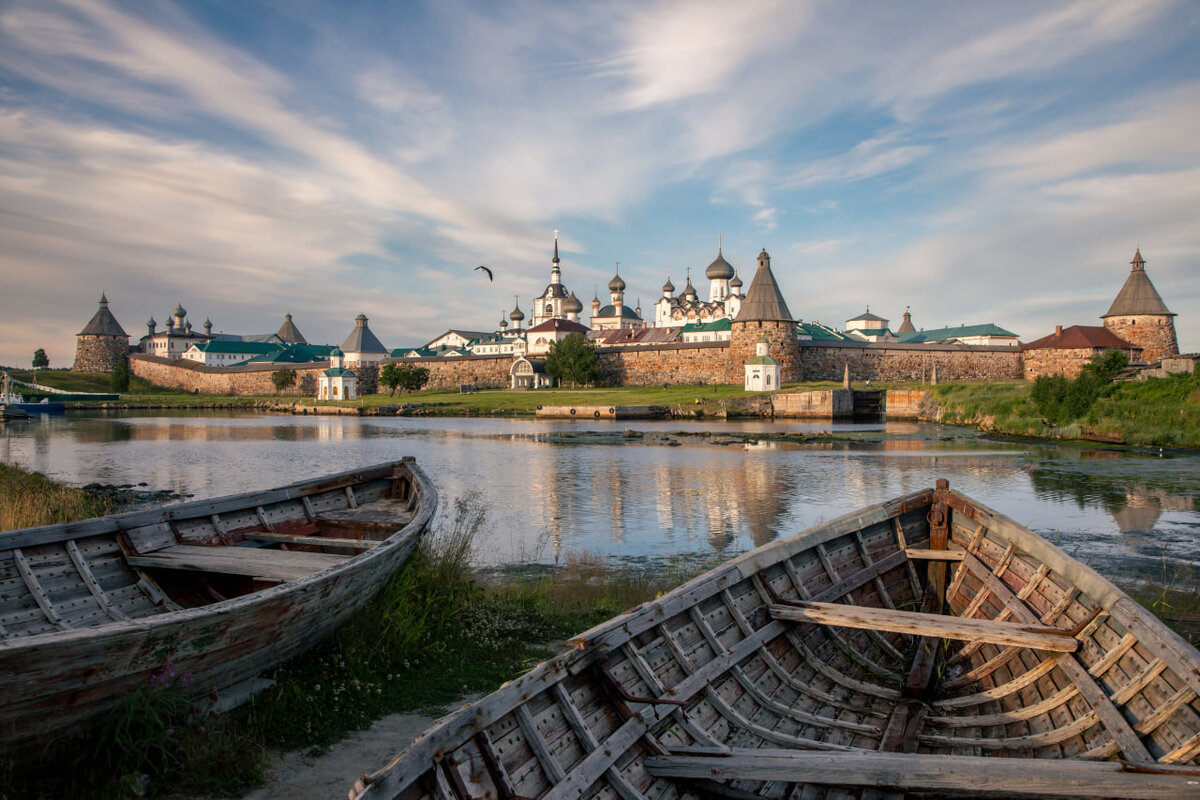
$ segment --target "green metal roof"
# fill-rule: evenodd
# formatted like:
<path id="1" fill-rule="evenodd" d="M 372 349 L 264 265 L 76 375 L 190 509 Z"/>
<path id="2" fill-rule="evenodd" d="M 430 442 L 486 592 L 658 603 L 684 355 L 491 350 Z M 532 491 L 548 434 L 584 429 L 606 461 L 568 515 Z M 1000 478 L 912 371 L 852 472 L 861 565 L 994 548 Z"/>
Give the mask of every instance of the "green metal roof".
<path id="1" fill-rule="evenodd" d="M 297 344 L 285 347 L 279 350 L 250 358 L 245 363 L 307 363 L 328 361 L 334 346 L 330 345 L 301 345 Z"/>
<path id="2" fill-rule="evenodd" d="M 920 331 L 899 335 L 900 341 L 904 343 L 913 343 L 934 342 L 976 336 L 995 336 L 1016 338 L 1017 334 L 1002 328 L 992 323 L 953 327 Z"/>
<path id="3" fill-rule="evenodd" d="M 335 368 L 331 368 L 324 370 L 323 374 L 328 377 L 356 377 L 355 373 L 347 368 L 339 367 Z"/>
<path id="4" fill-rule="evenodd" d="M 283 346 L 275 343 L 236 341 L 219 341 L 210 341 L 193 345 L 201 352 L 208 354 L 234 354 L 259 355 L 266 354 L 282 350 Z"/>
<path id="5" fill-rule="evenodd" d="M 747 365 L 779 365 L 778 361 L 768 355 L 769 356 L 755 356 L 744 363 Z"/>
<path id="6" fill-rule="evenodd" d="M 810 336 L 813 341 L 851 341 L 852 339 L 841 332 L 827 326 L 822 325 L 818 323 L 801 323 L 797 325 L 798 332 Z"/>

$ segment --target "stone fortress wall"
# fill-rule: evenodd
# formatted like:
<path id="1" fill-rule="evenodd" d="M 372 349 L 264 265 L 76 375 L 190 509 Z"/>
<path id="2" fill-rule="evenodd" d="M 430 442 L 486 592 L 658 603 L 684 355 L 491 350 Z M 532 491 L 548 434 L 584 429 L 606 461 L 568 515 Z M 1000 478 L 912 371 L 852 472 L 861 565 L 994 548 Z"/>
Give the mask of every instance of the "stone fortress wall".
<path id="1" fill-rule="evenodd" d="M 789 367 L 784 380 L 841 380 L 848 364 L 852 380 L 898 381 L 931 380 L 935 365 L 938 380 L 984 381 L 991 380 L 1018 380 L 1023 377 L 1022 352 L 1012 347 L 950 346 L 831 342 L 801 342 L 782 352 L 772 343 L 771 355 Z M 728 342 L 705 342 L 599 349 L 602 384 L 647 386 L 667 384 L 737 384 L 743 381 L 744 367 L 735 357 L 739 339 Z M 132 373 L 156 384 L 186 391 L 220 394 L 276 394 L 270 375 L 282 366 L 296 370 L 299 388 L 307 373 L 314 379 L 328 364 L 281 365 L 271 364 L 217 367 L 135 353 L 129 360 Z M 512 356 L 470 356 L 455 359 L 437 358 L 403 359 L 430 370 L 428 389 L 452 390 L 466 384 L 480 389 L 509 387 Z M 753 327 L 743 338 L 756 341 L 761 332 Z"/>

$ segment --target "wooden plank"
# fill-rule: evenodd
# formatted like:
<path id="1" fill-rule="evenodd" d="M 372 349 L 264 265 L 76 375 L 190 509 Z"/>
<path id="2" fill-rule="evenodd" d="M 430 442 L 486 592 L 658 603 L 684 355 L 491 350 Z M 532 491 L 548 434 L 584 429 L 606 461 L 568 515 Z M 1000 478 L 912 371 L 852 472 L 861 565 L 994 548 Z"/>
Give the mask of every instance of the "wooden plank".
<path id="1" fill-rule="evenodd" d="M 365 550 L 371 549 L 380 544 L 379 540 L 366 540 L 324 537 L 313 535 L 306 536 L 298 535 L 251 532 L 246 532 L 243 537 L 248 540 L 292 544 L 338 547 Z"/>
<path id="2" fill-rule="evenodd" d="M 931 560 L 938 561 L 955 562 L 963 560 L 965 551 L 960 550 L 908 549 L 904 551 L 907 557 L 912 560 Z"/>
<path id="3" fill-rule="evenodd" d="M 1069 633 L 1053 627 L 1030 624 L 996 622 L 991 620 L 965 619 L 950 616 L 809 601 L 802 601 L 789 605 L 771 605 L 769 609 L 771 616 L 776 619 L 853 628 L 882 630 L 926 636 L 1027 647 L 1032 649 L 1071 653 L 1078 648 L 1078 641 Z"/>
<path id="4" fill-rule="evenodd" d="M 317 516 L 310 499 L 306 494 L 301 499 L 306 518 L 310 522 L 315 522 L 317 517 Z"/>
<path id="5" fill-rule="evenodd" d="M 27 588 L 48 621 L 60 629 L 65 630 L 71 628 L 61 618 L 53 606 L 52 602 L 30 567 L 28 560 L 20 548 L 15 548 L 10 551 L 15 564 L 20 575 Z"/>
<path id="6" fill-rule="evenodd" d="M 883 753 L 868 751 L 838 752 L 815 752 L 738 748 L 729 756 L 650 756 L 645 761 L 646 769 L 656 777 L 727 780 L 772 780 L 846 787 L 890 787 L 906 790 L 986 796 L 1055 796 L 1093 798 L 1138 798 L 1144 800 L 1171 800 L 1196 794 L 1200 779 L 1195 770 L 1141 765 L 1133 772 L 1120 762 L 1099 762 L 1070 759 L 1038 759 Z"/>
<path id="7" fill-rule="evenodd" d="M 552 784 L 557 783 L 565 778 L 566 773 L 549 748 L 537 725 L 528 707 L 528 703 L 523 703 L 517 707 L 516 712 L 517 721 L 527 743 L 537 759 L 539 764 Z"/>
<path id="8" fill-rule="evenodd" d="M 79 548 L 74 540 L 67 540 L 65 544 L 66 550 L 72 562 L 84 583 L 103 610 L 111 619 L 119 621 L 130 619 L 121 610 L 113 606 L 105 592 L 96 579 Z"/>
<path id="9" fill-rule="evenodd" d="M 359 508 L 352 486 L 348 485 L 344 488 L 345 495 L 350 508 L 355 509 Z"/>
<path id="10" fill-rule="evenodd" d="M 1057 661 L 1052 657 L 1048 657 L 1035 667 L 1026 671 L 1018 677 L 977 693 L 960 697 L 936 701 L 932 704 L 937 709 L 954 708 L 962 708 L 997 700 L 1014 693 L 1032 684 L 1051 671 L 1057 666 Z"/>
<path id="11" fill-rule="evenodd" d="M 233 547 L 209 547 L 185 545 L 177 545 L 140 556 L 129 556 L 126 560 L 131 566 L 202 571 L 283 580 L 295 580 L 340 563 L 350 557 L 343 555 Z"/>
<path id="12" fill-rule="evenodd" d="M 992 714 L 928 717 L 928 723 L 940 727 L 987 727 L 1005 725 L 1015 722 L 1028 720 L 1041 714 L 1046 713 L 1062 705 L 1079 694 L 1078 686 L 1070 685 L 1050 696 L 1036 703 L 1021 706 L 1013 710 Z"/>
<path id="13" fill-rule="evenodd" d="M 1149 716 L 1138 722 L 1134 727 L 1135 731 L 1142 735 L 1148 734 L 1164 723 L 1172 716 L 1185 704 L 1190 703 L 1197 698 L 1197 694 L 1189 687 L 1183 687 L 1170 697 Z"/>
<path id="14" fill-rule="evenodd" d="M 274 532 L 272 526 L 267 518 L 263 507 L 260 505 L 255 508 L 256 514 L 260 522 L 267 532 Z M 350 490 L 348 486 L 346 490 Z"/>
<path id="15" fill-rule="evenodd" d="M 1059 665 L 1069 680 L 1079 687 L 1082 696 L 1099 717 L 1108 731 L 1118 743 L 1127 759 L 1142 762 L 1153 762 L 1154 759 L 1114 702 L 1092 677 L 1077 658 L 1071 653 L 1058 657 Z M 992 591 L 1005 607 L 1011 609 L 1018 619 L 1032 623 L 1038 620 L 1037 615 L 1022 601 L 975 556 L 967 556 L 962 565 L 971 571 Z"/>

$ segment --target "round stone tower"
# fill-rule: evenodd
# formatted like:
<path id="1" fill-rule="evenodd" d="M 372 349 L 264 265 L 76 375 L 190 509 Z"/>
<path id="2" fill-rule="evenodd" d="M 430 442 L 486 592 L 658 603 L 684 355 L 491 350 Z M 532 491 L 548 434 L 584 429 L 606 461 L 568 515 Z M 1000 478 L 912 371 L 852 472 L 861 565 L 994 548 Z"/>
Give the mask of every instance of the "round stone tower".
<path id="1" fill-rule="evenodd" d="M 779 364 L 781 372 L 780 380 L 784 382 L 798 381 L 801 375 L 795 323 L 771 270 L 770 257 L 764 249 L 757 258 L 757 269 L 737 316 L 732 322 L 730 354 L 732 382 L 741 382 L 744 364 L 756 356 L 756 346 L 765 336 L 771 354 Z"/>
<path id="2" fill-rule="evenodd" d="M 127 359 L 129 352 L 129 337 L 108 308 L 108 301 L 103 292 L 99 302 L 99 308 L 86 326 L 77 336 L 77 350 L 72 370 L 78 372 L 111 372 L 117 364 Z"/>
<path id="3" fill-rule="evenodd" d="M 1173 319 L 1176 315 L 1168 310 L 1145 271 L 1145 262 L 1138 248 L 1131 263 L 1132 269 L 1123 286 L 1106 314 L 1102 316 L 1104 327 L 1120 338 L 1143 348 L 1143 360 L 1149 363 L 1155 363 L 1163 357 L 1178 354 L 1178 342 Z"/>

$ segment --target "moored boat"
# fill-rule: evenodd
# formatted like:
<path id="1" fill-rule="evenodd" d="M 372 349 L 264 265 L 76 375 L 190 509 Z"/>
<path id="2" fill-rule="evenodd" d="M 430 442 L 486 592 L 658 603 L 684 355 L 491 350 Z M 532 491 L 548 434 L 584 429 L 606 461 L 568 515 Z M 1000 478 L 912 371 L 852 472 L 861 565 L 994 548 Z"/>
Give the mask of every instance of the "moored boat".
<path id="1" fill-rule="evenodd" d="M 1130 797 L 1200 797 L 1200 653 L 1104 578 L 1031 531 L 937 482 L 938 486 L 856 512 L 752 551 L 572 640 L 574 648 L 439 722 L 388 765 L 361 779 L 350 792 L 351 798 L 681 798 Z"/>
<path id="2" fill-rule="evenodd" d="M 438 500 L 432 483 L 410 458 L 282 487 L 69 523 L 0 533 L 0 728 L 0 752 L 14 752 L 79 728 L 111 709 L 130 690 L 164 674 L 188 675 L 179 685 L 196 698 L 211 698 L 226 708 L 244 698 L 254 676 L 315 645 L 372 597 L 408 558 L 431 522 Z"/>

